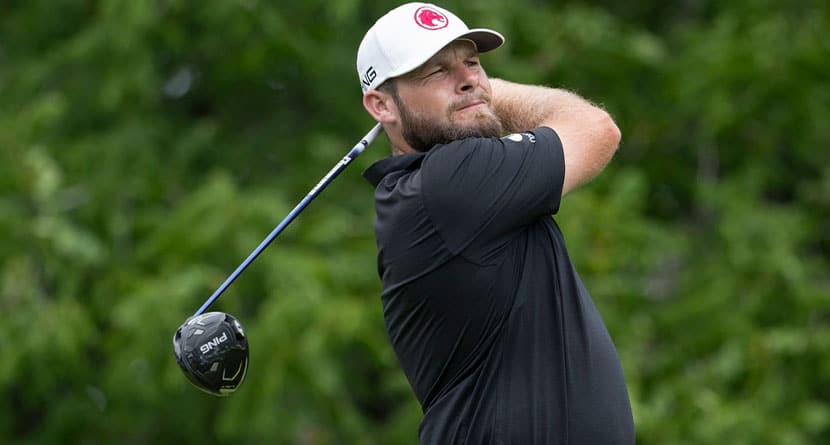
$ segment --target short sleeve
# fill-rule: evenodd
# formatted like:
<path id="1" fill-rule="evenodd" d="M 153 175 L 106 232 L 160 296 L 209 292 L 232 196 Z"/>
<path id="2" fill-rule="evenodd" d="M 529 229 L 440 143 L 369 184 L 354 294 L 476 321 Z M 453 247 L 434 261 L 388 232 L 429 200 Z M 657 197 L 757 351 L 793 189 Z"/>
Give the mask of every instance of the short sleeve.
<path id="1" fill-rule="evenodd" d="M 553 129 L 542 127 L 529 132 L 497 138 L 471 138 L 436 147 L 425 157 L 421 168 L 424 206 L 451 251 L 458 254 L 473 240 L 484 238 L 491 239 L 504 236 L 543 217 L 556 213 L 559 208 L 565 172 L 562 143 Z"/>

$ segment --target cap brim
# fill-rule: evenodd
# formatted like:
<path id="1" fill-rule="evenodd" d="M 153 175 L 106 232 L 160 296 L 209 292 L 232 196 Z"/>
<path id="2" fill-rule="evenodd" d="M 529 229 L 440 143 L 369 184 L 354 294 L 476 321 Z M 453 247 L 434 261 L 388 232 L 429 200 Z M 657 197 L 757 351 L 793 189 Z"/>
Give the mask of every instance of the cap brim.
<path id="1" fill-rule="evenodd" d="M 495 31 L 487 29 L 477 28 L 478 29 L 473 29 L 457 38 L 465 38 L 469 39 L 475 43 L 479 52 L 481 53 L 493 50 L 503 45 L 505 39 L 501 34 Z"/>

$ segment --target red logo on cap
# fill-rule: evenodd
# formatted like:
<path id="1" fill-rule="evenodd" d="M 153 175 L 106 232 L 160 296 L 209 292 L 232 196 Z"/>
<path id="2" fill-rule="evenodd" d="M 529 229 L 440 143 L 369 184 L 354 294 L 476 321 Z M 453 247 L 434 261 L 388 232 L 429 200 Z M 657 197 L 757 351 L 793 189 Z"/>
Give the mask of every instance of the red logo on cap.
<path id="1" fill-rule="evenodd" d="M 415 22 L 423 28 L 430 30 L 438 30 L 447 27 L 449 20 L 444 14 L 432 7 L 428 6 L 424 6 L 417 9 L 415 13 Z"/>

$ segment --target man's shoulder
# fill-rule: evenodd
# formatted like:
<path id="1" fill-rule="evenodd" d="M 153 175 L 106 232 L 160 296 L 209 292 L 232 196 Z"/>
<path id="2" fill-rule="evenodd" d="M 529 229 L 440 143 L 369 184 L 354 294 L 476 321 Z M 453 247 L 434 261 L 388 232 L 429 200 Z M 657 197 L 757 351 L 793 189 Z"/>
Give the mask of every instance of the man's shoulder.
<path id="1" fill-rule="evenodd" d="M 427 153 L 410 153 L 406 154 L 389 156 L 375 162 L 363 172 L 364 178 L 372 184 L 376 188 L 384 178 L 392 173 L 402 171 L 413 170 L 419 168 L 426 154 Z"/>
<path id="2" fill-rule="evenodd" d="M 460 148 L 477 148 L 483 146 L 497 146 L 501 147 L 505 145 L 518 144 L 535 144 L 539 142 L 549 143 L 554 142 L 558 142 L 558 135 L 554 129 L 544 126 L 529 130 L 510 134 L 499 137 L 471 137 L 459 139 L 445 144 L 439 144 L 432 148 L 427 154 L 428 156 L 438 152 L 446 152 L 449 150 Z"/>
<path id="3" fill-rule="evenodd" d="M 524 156 L 518 152 L 523 148 L 528 149 L 538 145 L 555 147 L 562 146 L 556 131 L 548 127 L 539 127 L 528 131 L 505 135 L 500 137 L 472 137 L 460 139 L 444 144 L 436 145 L 426 155 L 423 161 L 425 166 L 429 165 L 433 167 L 437 165 L 444 166 L 455 163 L 469 161 L 479 156 L 490 160 L 495 153 L 507 157 L 511 153 L 517 156 Z"/>

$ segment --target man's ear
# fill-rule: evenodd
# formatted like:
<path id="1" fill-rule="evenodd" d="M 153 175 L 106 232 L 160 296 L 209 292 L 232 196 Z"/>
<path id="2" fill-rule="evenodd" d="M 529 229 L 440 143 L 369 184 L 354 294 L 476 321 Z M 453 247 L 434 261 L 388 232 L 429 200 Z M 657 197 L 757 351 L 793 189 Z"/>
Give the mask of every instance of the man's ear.
<path id="1" fill-rule="evenodd" d="M 398 121 L 398 109 L 392 96 L 382 91 L 374 90 L 370 90 L 363 95 L 363 105 L 367 112 L 378 122 L 385 124 L 390 124 Z"/>

